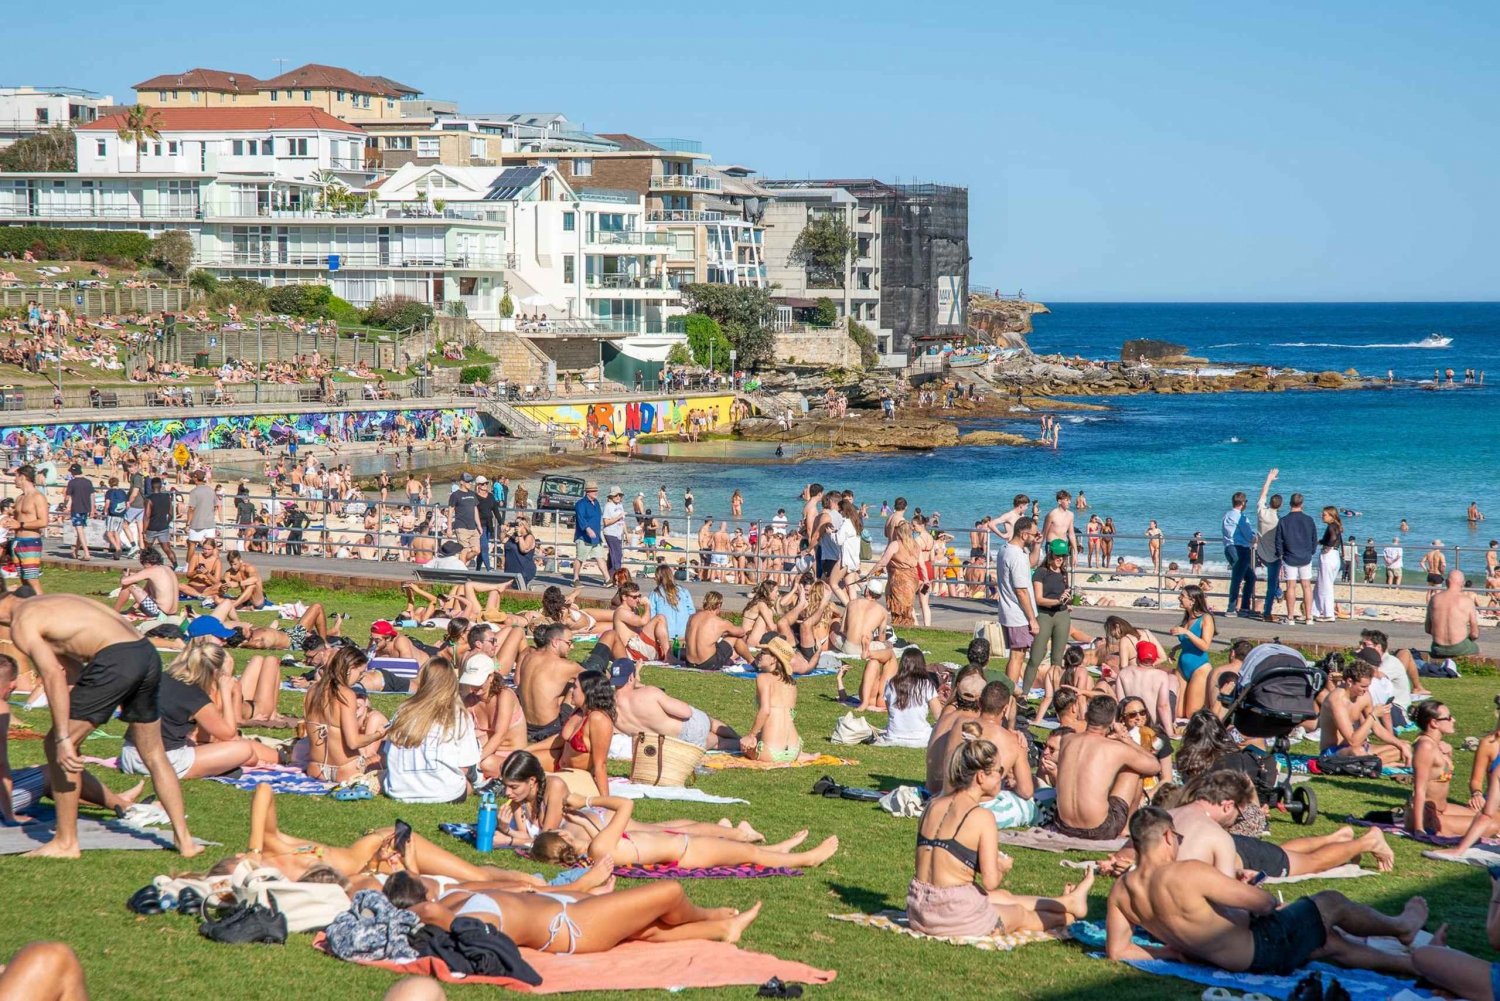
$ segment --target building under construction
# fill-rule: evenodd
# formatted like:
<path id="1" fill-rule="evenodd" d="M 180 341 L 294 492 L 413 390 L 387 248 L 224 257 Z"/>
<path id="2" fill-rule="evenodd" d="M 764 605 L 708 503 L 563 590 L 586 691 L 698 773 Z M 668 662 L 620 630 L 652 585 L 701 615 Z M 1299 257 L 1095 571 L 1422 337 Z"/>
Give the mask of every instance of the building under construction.
<path id="1" fill-rule="evenodd" d="M 880 220 L 878 256 L 879 327 L 891 332 L 889 352 L 909 356 L 933 341 L 959 339 L 966 333 L 969 271 L 968 198 L 967 188 L 933 184 L 890 184 L 872 179 L 767 180 L 764 186 L 773 189 L 841 189 L 858 200 L 860 207 L 878 207 Z"/>

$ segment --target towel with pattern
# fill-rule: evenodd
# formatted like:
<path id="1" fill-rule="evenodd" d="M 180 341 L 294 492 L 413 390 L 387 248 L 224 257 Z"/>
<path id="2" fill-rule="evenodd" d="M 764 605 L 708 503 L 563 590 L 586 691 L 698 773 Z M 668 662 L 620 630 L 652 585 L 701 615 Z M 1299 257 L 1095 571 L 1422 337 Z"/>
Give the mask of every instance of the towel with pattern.
<path id="1" fill-rule="evenodd" d="M 1066 931 L 1054 933 L 1025 931 L 1009 933 L 998 931 L 985 936 L 943 937 L 929 935 L 914 931 L 908 927 L 906 911 L 884 910 L 873 914 L 857 913 L 828 915 L 831 919 L 853 923 L 864 927 L 893 932 L 914 938 L 976 948 L 986 951 L 1009 951 L 1022 946 L 1038 942 L 1063 940 L 1069 937 Z"/>
<path id="2" fill-rule="evenodd" d="M 738 769 L 766 770 L 814 766 L 827 767 L 857 765 L 857 761 L 826 754 L 804 757 L 796 761 L 782 762 L 758 759 L 750 759 L 728 754 L 711 753 L 702 762 L 702 767 L 712 770 Z"/>
<path id="3" fill-rule="evenodd" d="M 802 870 L 793 868 L 764 866 L 751 863 L 706 867 L 683 867 L 675 864 L 621 865 L 614 868 L 613 875 L 617 877 L 641 879 L 705 879 L 760 878 L 781 876 L 796 877 L 803 875 Z"/>
<path id="4" fill-rule="evenodd" d="M 1319 755 L 1310 755 L 1293 753 L 1286 756 L 1286 762 L 1290 771 L 1294 775 L 1305 775 L 1310 773 L 1309 763 L 1318 760 Z M 1383 777 L 1408 776 L 1412 775 L 1412 769 L 1408 767 L 1384 765 L 1381 772 Z M 1328 776 L 1337 778 L 1341 776 Z"/>
<path id="5" fill-rule="evenodd" d="M 1021 829 L 1001 829 L 996 834 L 1001 844 L 1030 848 L 1057 853 L 1071 851 L 1107 853 L 1117 851 L 1125 845 L 1127 839 L 1097 840 L 1084 839 L 1068 835 L 1044 827 L 1032 827 Z"/>
<path id="6" fill-rule="evenodd" d="M 299 769 L 288 766 L 264 765 L 242 770 L 236 777 L 222 776 L 212 777 L 211 781 L 229 785 L 242 790 L 253 791 L 257 785 L 264 784 L 270 786 L 275 794 L 295 795 L 326 795 L 332 786 L 307 775 Z"/>

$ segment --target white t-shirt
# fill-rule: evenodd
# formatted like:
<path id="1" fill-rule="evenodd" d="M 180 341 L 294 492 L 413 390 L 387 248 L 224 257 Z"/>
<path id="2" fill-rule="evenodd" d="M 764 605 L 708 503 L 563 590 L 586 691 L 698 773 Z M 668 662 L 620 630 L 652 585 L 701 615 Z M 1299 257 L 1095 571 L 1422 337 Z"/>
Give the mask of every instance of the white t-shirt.
<path id="1" fill-rule="evenodd" d="M 602 510 L 602 519 L 604 523 L 603 532 L 604 536 L 622 539 L 624 535 L 625 525 L 623 503 L 607 500 Z M 621 519 L 613 524 L 608 523 L 612 517 Z"/>
<path id="2" fill-rule="evenodd" d="M 1408 710 L 1412 701 L 1412 693 L 1410 679 L 1401 661 L 1390 653 L 1385 653 L 1379 668 L 1376 680 L 1384 679 L 1392 690 L 1389 695 L 1404 712 Z"/>
<path id="3" fill-rule="evenodd" d="M 1382 553 L 1385 566 L 1391 569 L 1398 569 L 1402 568 L 1403 562 L 1403 548 L 1395 546 L 1388 546 L 1383 549 Z"/>
<path id="4" fill-rule="evenodd" d="M 467 790 L 466 771 L 480 762 L 480 748 L 470 715 L 464 711 L 460 716 L 458 728 L 452 736 L 445 736 L 441 730 L 434 731 L 419 745 L 408 748 L 398 747 L 386 740 L 384 747 L 386 767 L 384 782 L 384 794 L 397 801 L 417 803 L 451 803 L 464 796 Z"/>
<path id="5" fill-rule="evenodd" d="M 434 570 L 457 570 L 461 571 L 471 569 L 457 556 L 438 556 L 428 562 L 427 567 Z"/>
<path id="6" fill-rule="evenodd" d="M 1007 542 L 1001 549 L 998 561 L 998 599 L 1000 624 L 1004 626 L 1023 627 L 1028 625 L 1028 618 L 1018 599 L 1019 593 L 1031 591 L 1032 570 L 1027 552 L 1020 546 Z"/>
<path id="7" fill-rule="evenodd" d="M 920 687 L 912 704 L 904 708 L 897 708 L 894 683 L 887 683 L 883 694 L 889 710 L 886 739 L 900 743 L 925 746 L 930 738 L 932 729 L 928 711 L 929 702 L 937 696 L 936 687 L 929 681 L 924 681 Z"/>
<path id="8" fill-rule="evenodd" d="M 838 532 L 842 527 L 845 520 L 838 511 L 829 510 L 829 529 L 821 538 L 819 542 L 819 554 L 821 559 L 826 560 L 838 559 L 840 555 L 840 544 L 838 540 Z"/>

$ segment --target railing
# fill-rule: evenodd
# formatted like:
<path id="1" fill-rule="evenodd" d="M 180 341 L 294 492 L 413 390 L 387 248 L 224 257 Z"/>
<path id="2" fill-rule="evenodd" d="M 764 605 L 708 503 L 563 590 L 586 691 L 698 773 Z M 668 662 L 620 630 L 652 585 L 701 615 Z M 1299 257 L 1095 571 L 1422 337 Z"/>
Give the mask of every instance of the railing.
<path id="1" fill-rule="evenodd" d="M 644 141 L 666 152 L 687 153 L 703 153 L 702 141 L 678 138 L 648 138 Z"/>
<path id="2" fill-rule="evenodd" d="M 392 268 L 458 268 L 498 270 L 516 267 L 516 254 L 459 254 L 450 256 L 412 255 L 397 253 L 350 253 L 337 251 L 289 252 L 283 253 L 275 249 L 256 252 L 221 252 L 196 255 L 195 264 L 214 267 L 251 267 L 274 266 L 328 268 L 330 255 L 338 257 L 341 269 L 369 267 Z"/>
<path id="3" fill-rule="evenodd" d="M 79 219 L 159 219 L 200 219 L 200 210 L 195 206 L 158 206 L 149 210 L 137 205 L 116 205 L 94 206 L 37 204 L 34 208 L 30 206 L 0 205 L 0 217 L 49 219 L 56 218 Z"/>
<path id="4" fill-rule="evenodd" d="M 650 187 L 655 188 L 692 190 L 701 191 L 721 191 L 723 186 L 721 179 L 707 175 L 687 174 L 657 174 L 650 177 Z"/>
<path id="5" fill-rule="evenodd" d="M 623 245 L 668 246 L 674 241 L 669 233 L 640 231 L 606 231 L 590 230 L 587 234 L 587 242 L 602 245 Z"/>
<path id="6" fill-rule="evenodd" d="M 693 210 L 673 209 L 671 210 L 654 210 L 647 213 L 646 218 L 647 222 L 716 222 L 723 221 L 726 217 L 725 212 L 708 210 Z"/>
<path id="7" fill-rule="evenodd" d="M 772 322 L 772 329 L 778 333 L 825 333 L 842 332 L 841 324 L 826 325 L 808 322 L 776 320 Z"/>
<path id="8" fill-rule="evenodd" d="M 681 333 L 680 321 L 677 325 L 678 329 L 673 329 L 671 320 L 643 319 L 597 319 L 592 321 L 595 329 L 601 332 L 659 335 L 673 333 Z"/>
<path id="9" fill-rule="evenodd" d="M 41 307 L 64 307 L 73 312 L 89 316 L 137 311 L 154 312 L 180 312 L 187 309 L 193 298 L 193 290 L 183 287 L 161 288 L 128 288 L 115 286 L 85 287 L 68 285 L 64 287 L 42 287 L 0 288 L 0 307 L 22 307 L 34 300 Z"/>
<path id="10" fill-rule="evenodd" d="M 1013 293 L 1003 292 L 996 288 L 985 286 L 970 284 L 968 290 L 970 294 L 978 295 L 997 300 L 1007 301 L 1025 301 L 1025 295 L 1023 289 Z"/>
<path id="11" fill-rule="evenodd" d="M 585 287 L 592 289 L 647 290 L 670 291 L 664 274 L 645 276 L 635 276 L 624 274 L 592 274 L 585 277 Z"/>

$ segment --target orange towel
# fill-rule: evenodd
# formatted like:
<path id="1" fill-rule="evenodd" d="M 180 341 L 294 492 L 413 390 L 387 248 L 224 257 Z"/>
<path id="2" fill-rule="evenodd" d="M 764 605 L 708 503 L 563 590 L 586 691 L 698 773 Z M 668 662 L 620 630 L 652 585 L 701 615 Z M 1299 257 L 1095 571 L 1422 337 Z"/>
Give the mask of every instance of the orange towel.
<path id="1" fill-rule="evenodd" d="M 726 943 L 706 941 L 685 941 L 666 943 L 625 942 L 603 953 L 563 956 L 522 949 L 521 954 L 543 980 L 541 986 L 533 987 L 508 978 L 452 975 L 441 961 L 425 957 L 408 964 L 381 962 L 369 964 L 403 974 L 432 976 L 446 982 L 492 984 L 522 991 L 548 994 L 606 990 L 708 988 L 735 985 L 759 985 L 776 976 L 787 982 L 822 984 L 834 981 L 836 972 L 753 952 Z M 314 947 L 324 952 L 324 937 L 320 932 L 314 941 Z"/>
<path id="2" fill-rule="evenodd" d="M 805 756 L 794 762 L 783 762 L 761 759 L 751 759 L 725 754 L 708 755 L 701 763 L 703 767 L 711 770 L 740 769 L 765 770 L 806 767 L 830 767 L 856 765 L 857 761 L 841 758 L 827 754 L 820 754 L 813 756 Z"/>

